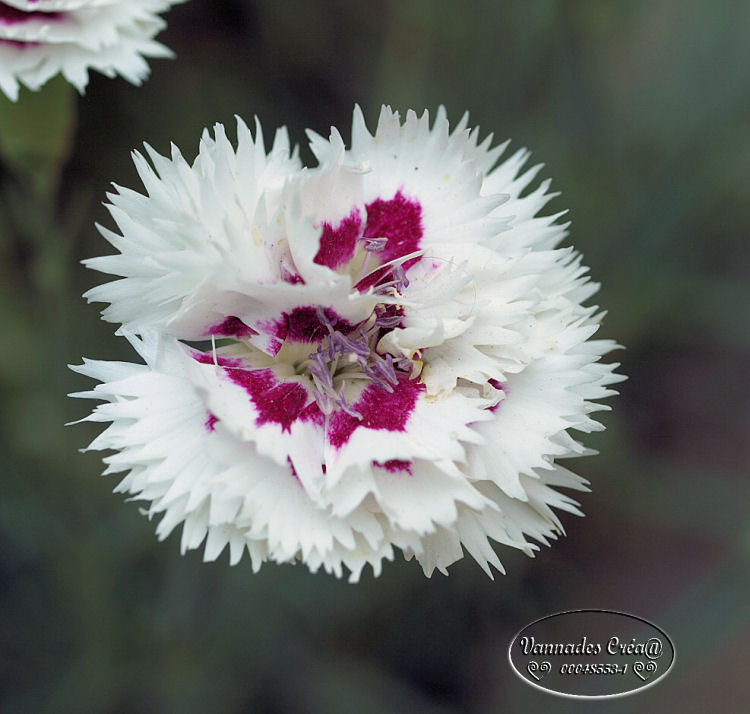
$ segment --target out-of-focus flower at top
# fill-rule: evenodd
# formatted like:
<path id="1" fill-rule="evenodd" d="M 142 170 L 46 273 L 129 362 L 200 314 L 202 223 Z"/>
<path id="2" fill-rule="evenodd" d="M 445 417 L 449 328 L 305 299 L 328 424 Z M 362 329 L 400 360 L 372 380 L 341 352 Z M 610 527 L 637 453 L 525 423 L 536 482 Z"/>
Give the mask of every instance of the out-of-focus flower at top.
<path id="1" fill-rule="evenodd" d="M 143 57 L 171 57 L 171 51 L 153 39 L 167 24 L 157 14 L 184 0 L 0 0 L 0 89 L 13 101 L 17 100 L 20 84 L 36 91 L 51 78 L 60 73 L 82 93 L 88 82 L 88 69 L 94 69 L 110 77 L 120 75 L 134 84 L 140 84 L 150 70 Z"/>
<path id="2" fill-rule="evenodd" d="M 228 543 L 232 564 L 247 550 L 256 569 L 264 560 L 302 562 L 356 580 L 367 562 L 377 575 L 396 548 L 418 559 L 427 575 L 444 570 L 467 550 L 487 572 L 502 568 L 491 540 L 531 553 L 563 530 L 554 509 L 578 513 L 576 502 L 558 488 L 585 490 L 585 482 L 557 461 L 587 452 L 569 431 L 588 432 L 602 428 L 590 416 L 620 377 L 598 359 L 616 346 L 611 340 L 591 340 L 602 317 L 595 306 L 582 306 L 597 289 L 571 248 L 556 248 L 567 232 L 558 215 L 536 216 L 551 197 L 548 180 L 527 192 L 540 167 L 522 170 L 529 153 L 521 149 L 498 164 L 504 148 L 468 129 L 466 116 L 452 132 L 442 108 L 433 122 L 410 111 L 404 120 L 385 106 L 373 136 L 356 108 L 350 149 L 334 128 L 328 140 L 310 132 L 310 146 L 319 163 L 314 169 L 303 169 L 282 128 L 266 153 L 259 125 L 254 134 L 239 120 L 236 150 L 220 125 L 203 135 L 197 159 L 190 165 L 174 146 L 169 159 L 146 147 L 152 163 L 137 152 L 134 157 L 146 194 L 115 186 L 108 206 L 119 232 L 99 227 L 118 254 L 87 260 L 88 266 L 120 278 L 88 291 L 88 300 L 111 303 L 103 312 L 131 342 L 146 364 L 86 361 L 77 370 L 102 382 L 81 396 L 105 400 L 87 419 L 112 423 L 88 448 L 116 452 L 106 457 L 107 473 L 125 473 L 117 489 L 149 502 L 148 515 L 164 514 L 156 531 L 162 539 L 182 522 L 182 551 L 205 544 L 205 559 L 214 560 Z"/>

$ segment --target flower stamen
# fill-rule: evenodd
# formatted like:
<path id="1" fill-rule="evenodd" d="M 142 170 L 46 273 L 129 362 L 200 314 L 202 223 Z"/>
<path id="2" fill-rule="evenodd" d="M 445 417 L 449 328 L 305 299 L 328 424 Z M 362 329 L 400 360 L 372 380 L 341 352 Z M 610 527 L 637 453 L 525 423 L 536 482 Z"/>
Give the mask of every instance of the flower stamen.
<path id="1" fill-rule="evenodd" d="M 385 247 L 387 243 L 388 239 L 385 237 L 378 237 L 374 238 L 364 238 L 365 250 L 373 252 L 381 252 Z"/>
<path id="2" fill-rule="evenodd" d="M 371 317 L 364 321 L 352 332 L 345 334 L 338 329 L 322 306 L 316 306 L 316 315 L 328 334 L 318 346 L 316 351 L 309 354 L 305 366 L 314 383 L 316 389 L 313 395 L 321 410 L 327 415 L 337 408 L 359 419 L 363 418 L 345 397 L 346 387 L 352 381 L 365 379 L 392 394 L 399 381 L 397 370 L 413 375 L 412 362 L 406 357 L 395 357 L 388 353 L 381 355 L 375 348 L 384 331 L 389 331 L 401 325 L 402 315 L 394 312 L 394 305 L 377 305 Z M 392 283 L 401 286 L 408 284 L 401 264 L 389 267 L 397 276 Z"/>

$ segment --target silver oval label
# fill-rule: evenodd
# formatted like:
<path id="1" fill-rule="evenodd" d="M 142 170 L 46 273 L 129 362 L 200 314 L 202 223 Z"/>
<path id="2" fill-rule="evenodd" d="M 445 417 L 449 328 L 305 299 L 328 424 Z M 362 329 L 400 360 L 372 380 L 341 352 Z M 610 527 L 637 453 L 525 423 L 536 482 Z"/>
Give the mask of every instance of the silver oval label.
<path id="1" fill-rule="evenodd" d="M 674 644 L 664 630 L 643 618 L 615 611 L 590 609 L 558 613 L 536 620 L 519 631 L 510 643 L 508 655 L 511 666 L 518 676 L 532 686 L 556 695 L 579 698 L 598 699 L 624 696 L 652 686 L 667 674 L 675 660 Z"/>

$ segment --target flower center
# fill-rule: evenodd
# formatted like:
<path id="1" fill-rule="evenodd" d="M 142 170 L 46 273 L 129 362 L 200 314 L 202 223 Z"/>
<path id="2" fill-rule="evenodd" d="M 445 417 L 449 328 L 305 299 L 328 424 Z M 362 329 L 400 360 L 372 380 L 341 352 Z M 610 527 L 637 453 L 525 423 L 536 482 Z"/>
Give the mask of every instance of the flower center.
<path id="1" fill-rule="evenodd" d="M 402 324 L 403 310 L 398 304 L 378 304 L 369 318 L 352 329 L 349 325 L 346 334 L 341 328 L 341 322 L 333 319 L 320 305 L 316 309 L 316 318 L 328 334 L 302 365 L 315 384 L 314 397 L 322 412 L 327 415 L 337 408 L 359 419 L 364 418 L 352 405 L 352 396 L 357 396 L 362 390 L 355 387 L 372 383 L 390 393 L 399 382 L 399 373 L 410 378 L 418 376 L 414 363 L 406 357 L 379 353 L 376 347 L 383 336 Z M 363 291 L 370 288 L 374 294 L 400 298 L 409 284 L 403 264 L 417 256 L 417 252 L 388 259 L 389 237 L 375 235 L 357 225 L 359 230 L 352 231 L 354 239 L 353 254 L 347 266 L 349 270 L 356 273 L 353 277 L 356 289 Z M 343 223 L 352 223 L 352 218 Z"/>
<path id="2" fill-rule="evenodd" d="M 406 357 L 393 357 L 390 353 L 380 354 L 376 348 L 383 335 L 401 324 L 400 307 L 392 305 L 378 305 L 369 319 L 347 335 L 338 330 L 322 308 L 318 307 L 317 312 L 318 319 L 328 332 L 327 336 L 300 366 L 309 374 L 315 385 L 314 397 L 323 414 L 329 414 L 338 407 L 353 416 L 361 419 L 362 415 L 351 406 L 352 397 L 362 391 L 356 388 L 358 382 L 362 387 L 371 382 L 390 393 L 399 382 L 399 373 L 414 379 L 414 363 Z"/>
<path id="3" fill-rule="evenodd" d="M 375 295 L 378 301 L 367 319 L 353 323 L 337 314 L 335 305 L 318 304 L 318 299 L 282 312 L 276 317 L 247 321 L 232 315 L 208 329 L 207 336 L 231 338 L 260 350 L 293 370 L 294 374 L 310 379 L 311 392 L 320 411 L 327 416 L 340 410 L 350 417 L 361 421 L 367 418 L 355 404 L 369 385 L 391 394 L 421 374 L 421 355 L 418 351 L 411 356 L 394 355 L 377 348 L 384 336 L 404 324 L 403 297 L 410 283 L 405 272 L 420 260 L 423 250 L 419 247 L 422 234 L 421 205 L 398 191 L 392 198 L 375 200 L 367 204 L 364 212 L 356 208 L 336 225 L 322 223 L 320 245 L 313 262 L 350 277 L 352 289 L 356 296 Z M 279 278 L 282 282 L 300 286 L 300 303 L 304 299 L 306 282 L 297 270 L 291 252 L 287 250 L 280 258 Z"/>

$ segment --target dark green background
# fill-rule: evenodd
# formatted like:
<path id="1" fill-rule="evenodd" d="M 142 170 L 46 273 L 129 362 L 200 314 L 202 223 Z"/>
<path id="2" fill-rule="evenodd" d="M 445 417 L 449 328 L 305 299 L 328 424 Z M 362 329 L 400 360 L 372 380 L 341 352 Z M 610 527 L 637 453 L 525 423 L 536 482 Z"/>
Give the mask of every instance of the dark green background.
<path id="1" fill-rule="evenodd" d="M 558 0 L 522 2 L 195 0 L 171 10 L 162 40 L 178 53 L 176 61 L 152 61 L 152 78 L 141 88 L 94 75 L 85 96 L 78 98 L 76 127 L 66 134 L 66 85 L 55 84 L 15 106 L 0 100 L 0 143 L 4 157 L 0 190 L 0 368 L 2 493 L 0 497 L 0 712 L 55 712 L 470 713 L 608 711 L 744 712 L 750 709 L 746 666 L 750 640 L 749 327 L 750 7 L 747 2 Z M 93 227 L 94 219 L 112 225 L 101 205 L 110 182 L 140 187 L 128 154 L 145 140 L 164 153 L 172 140 L 192 159 L 203 127 L 258 113 L 268 134 L 282 123 L 301 144 L 304 126 L 325 133 L 333 123 L 347 136 L 353 102 L 361 103 L 372 126 L 383 101 L 403 110 L 445 105 L 453 122 L 468 108 L 474 124 L 532 150 L 561 193 L 549 210 L 569 209 L 574 243 L 603 287 L 595 300 L 610 311 L 601 332 L 628 347 L 616 355 L 629 378 L 603 418 L 609 430 L 586 440 L 602 454 L 579 461 L 575 469 L 591 480 L 593 493 L 581 496 L 586 518 L 563 517 L 568 536 L 533 559 L 503 551 L 508 574 L 491 581 L 468 558 L 428 581 L 415 563 L 387 563 L 382 576 L 353 586 L 299 567 L 267 565 L 254 576 L 248 562 L 203 564 L 199 551 L 180 557 L 178 533 L 160 545 L 136 504 L 110 493 L 117 481 L 100 477 L 100 456 L 77 453 L 98 431 L 90 425 L 63 427 L 93 406 L 64 396 L 90 383 L 64 368 L 82 357 L 132 359 L 126 344 L 78 296 L 103 278 L 80 267 L 79 259 L 110 251 Z M 591 705 L 546 695 L 520 683 L 507 666 L 507 646 L 517 630 L 538 617 L 566 609 L 595 607 L 631 611 L 670 632 L 678 651 L 674 670 L 664 682 L 633 697 Z"/>

